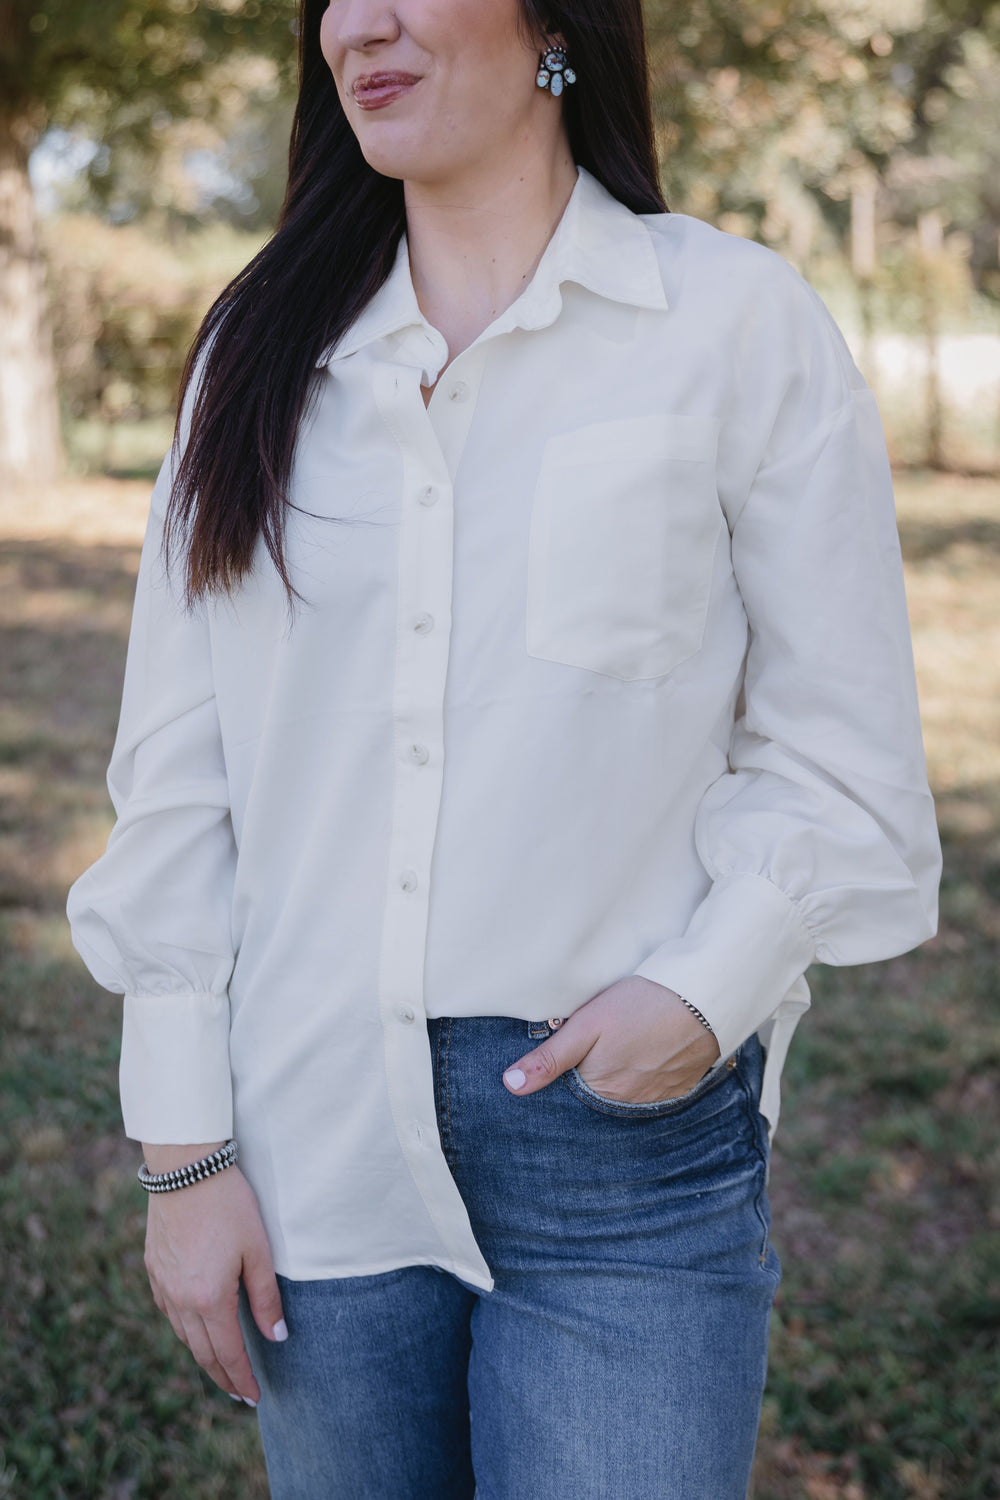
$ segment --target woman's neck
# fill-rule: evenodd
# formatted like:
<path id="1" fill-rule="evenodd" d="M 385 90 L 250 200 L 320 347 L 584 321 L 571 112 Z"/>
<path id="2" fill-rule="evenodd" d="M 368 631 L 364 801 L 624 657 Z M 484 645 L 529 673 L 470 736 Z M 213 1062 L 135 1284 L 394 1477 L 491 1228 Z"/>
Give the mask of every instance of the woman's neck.
<path id="1" fill-rule="evenodd" d="M 518 298 L 527 286 L 561 218 L 577 180 L 577 169 L 566 141 L 561 141 L 559 150 L 549 158 L 535 154 L 530 161 L 518 161 L 512 152 L 504 164 L 491 174 L 478 173 L 474 182 L 439 184 L 405 184 L 408 248 L 413 287 L 423 315 L 446 338 L 452 359 Z"/>

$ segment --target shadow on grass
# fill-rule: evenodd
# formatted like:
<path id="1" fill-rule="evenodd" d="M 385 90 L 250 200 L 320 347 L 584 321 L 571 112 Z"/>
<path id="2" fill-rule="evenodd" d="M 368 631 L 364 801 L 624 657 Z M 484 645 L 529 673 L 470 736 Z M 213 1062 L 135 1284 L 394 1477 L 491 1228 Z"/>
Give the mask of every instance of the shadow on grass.
<path id="1" fill-rule="evenodd" d="M 974 548 L 982 554 L 1000 558 L 1000 522 L 984 518 L 980 518 L 951 522 L 944 518 L 938 521 L 932 521 L 903 518 L 899 524 L 901 550 L 906 561 L 924 561 L 941 555 L 951 548 L 961 546 Z"/>
<path id="2" fill-rule="evenodd" d="M 4 544 L 0 575 L 3 600 L 0 624 L 0 823 L 4 857 L 0 869 L 0 907 L 61 909 L 67 887 L 107 832 L 110 812 L 104 778 L 117 720 L 138 551 L 136 547 L 70 546 L 48 542 L 8 541 Z"/>

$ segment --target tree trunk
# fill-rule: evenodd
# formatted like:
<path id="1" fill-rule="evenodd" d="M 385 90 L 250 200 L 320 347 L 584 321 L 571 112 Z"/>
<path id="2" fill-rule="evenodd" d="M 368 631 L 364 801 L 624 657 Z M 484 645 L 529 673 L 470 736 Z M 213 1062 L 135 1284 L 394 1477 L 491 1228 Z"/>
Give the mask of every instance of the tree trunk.
<path id="1" fill-rule="evenodd" d="M 0 112 L 0 484 L 45 483 L 63 471 L 63 455 L 55 366 L 47 310 L 44 264 L 40 252 L 33 195 L 28 170 L 29 149 L 34 133 L 29 124 Z"/>
<path id="2" fill-rule="evenodd" d="M 936 209 L 918 215 L 918 256 L 921 311 L 927 363 L 926 386 L 926 439 L 924 463 L 928 469 L 941 470 L 946 468 L 943 439 L 944 417 L 939 365 L 938 314 L 939 295 L 935 271 L 940 262 L 943 242 L 943 223 Z"/>
<path id="3" fill-rule="evenodd" d="M 855 178 L 851 196 L 851 262 L 859 297 L 861 324 L 861 336 L 858 363 L 869 384 L 874 387 L 877 383 L 875 372 L 875 340 L 873 302 L 873 282 L 877 267 L 877 243 L 876 210 L 877 179 L 871 171 Z"/>

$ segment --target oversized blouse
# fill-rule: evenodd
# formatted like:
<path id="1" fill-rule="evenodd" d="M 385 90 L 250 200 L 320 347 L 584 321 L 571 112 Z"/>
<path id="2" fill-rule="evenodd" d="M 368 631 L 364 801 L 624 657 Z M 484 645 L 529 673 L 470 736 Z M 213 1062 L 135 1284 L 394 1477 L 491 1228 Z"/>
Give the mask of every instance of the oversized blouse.
<path id="1" fill-rule="evenodd" d="M 486 1290 L 494 1283 L 440 1146 L 426 1017 L 563 1017 L 622 977 L 638 973 L 683 995 L 711 1021 L 724 1059 L 756 1031 L 767 1048 L 761 1109 L 774 1127 L 787 1042 L 810 997 L 803 975 L 810 963 L 855 964 L 900 954 L 934 933 L 940 856 L 922 746 L 889 465 L 876 403 L 821 299 L 778 254 L 680 213 L 633 214 L 581 167 L 570 200 L 525 291 L 449 364 L 425 407 L 450 351 L 416 303 L 404 233 L 391 275 L 316 370 L 314 398 L 298 435 L 287 527 L 288 560 L 303 601 L 293 613 L 263 549 L 247 583 L 189 609 L 160 549 L 173 462 L 169 454 L 155 487 L 137 587 L 121 715 L 108 781 L 117 819 L 105 853 L 74 885 L 68 902 L 74 942 L 100 984 L 125 995 L 120 1083 L 126 1133 L 144 1142 L 196 1143 L 236 1136 L 280 1273 L 298 1279 L 375 1273 L 410 1264 L 435 1264 Z"/>

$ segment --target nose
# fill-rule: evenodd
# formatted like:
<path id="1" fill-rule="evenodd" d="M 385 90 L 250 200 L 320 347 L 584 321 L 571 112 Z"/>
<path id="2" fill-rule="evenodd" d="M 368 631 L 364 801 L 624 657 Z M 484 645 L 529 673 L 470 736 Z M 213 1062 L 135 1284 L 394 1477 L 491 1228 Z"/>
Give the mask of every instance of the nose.
<path id="1" fill-rule="evenodd" d="M 340 13 L 337 19 L 337 35 L 342 46 L 351 50 L 361 50 L 374 43 L 396 40 L 401 32 L 394 10 L 382 0 L 346 0 L 339 8 Z"/>

